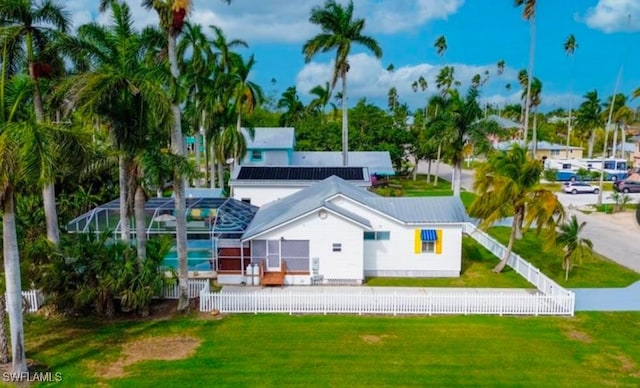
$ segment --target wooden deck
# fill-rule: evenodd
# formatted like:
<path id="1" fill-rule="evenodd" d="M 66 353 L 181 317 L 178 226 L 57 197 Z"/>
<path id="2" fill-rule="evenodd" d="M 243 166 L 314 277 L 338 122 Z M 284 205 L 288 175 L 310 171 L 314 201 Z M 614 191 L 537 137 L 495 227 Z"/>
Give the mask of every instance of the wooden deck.
<path id="1" fill-rule="evenodd" d="M 283 260 L 282 262 L 280 271 L 266 271 L 266 264 L 263 260 L 260 263 L 260 283 L 262 287 L 267 286 L 277 286 L 284 287 L 285 278 L 286 274 L 286 264 Z"/>

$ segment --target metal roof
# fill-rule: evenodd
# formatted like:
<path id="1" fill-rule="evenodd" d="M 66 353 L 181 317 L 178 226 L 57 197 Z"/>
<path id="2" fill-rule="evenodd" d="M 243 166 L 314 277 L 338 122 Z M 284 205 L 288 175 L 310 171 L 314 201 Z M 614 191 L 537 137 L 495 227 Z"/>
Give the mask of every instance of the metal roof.
<path id="1" fill-rule="evenodd" d="M 339 206 L 328 201 L 337 195 L 341 195 L 399 221 L 406 224 L 457 223 L 470 221 L 459 198 L 455 197 L 425 197 L 397 198 L 381 197 L 373 193 L 358 187 L 335 176 L 333 176 L 286 197 L 261 207 L 243 235 L 243 239 L 247 240 L 311 212 L 324 208 L 334 212 L 354 222 L 370 227 L 370 222 L 358 214 L 343 209 Z"/>
<path id="2" fill-rule="evenodd" d="M 547 141 L 538 141 L 535 149 L 539 150 L 562 151 L 567 149 L 566 145 L 551 143 Z M 523 146 L 523 141 L 503 141 L 505 142 L 500 142 L 495 146 L 499 150 L 507 150 L 515 144 L 520 144 L 518 145 Z M 582 147 L 569 146 L 569 150 L 582 150 Z M 533 147 L 531 143 L 529 143 L 529 147 Z"/>
<path id="3" fill-rule="evenodd" d="M 289 149 L 293 150 L 295 143 L 295 130 L 291 127 L 257 127 L 253 129 L 254 135 L 252 139 L 247 128 L 241 128 L 241 131 L 246 140 L 247 150 L 258 149 Z"/>
<path id="4" fill-rule="evenodd" d="M 513 128 L 520 129 L 524 127 L 523 124 L 495 115 L 491 115 L 487 116 L 487 120 L 493 121 L 497 123 L 501 128 L 506 129 L 511 129 Z"/>
<path id="5" fill-rule="evenodd" d="M 390 155 L 388 151 L 351 151 L 348 155 L 349 166 L 367 167 L 370 174 L 387 175 L 395 175 L 395 171 L 392 164 Z M 291 164 L 297 166 L 341 166 L 343 161 L 341 152 L 325 151 L 297 151 L 292 153 Z"/>

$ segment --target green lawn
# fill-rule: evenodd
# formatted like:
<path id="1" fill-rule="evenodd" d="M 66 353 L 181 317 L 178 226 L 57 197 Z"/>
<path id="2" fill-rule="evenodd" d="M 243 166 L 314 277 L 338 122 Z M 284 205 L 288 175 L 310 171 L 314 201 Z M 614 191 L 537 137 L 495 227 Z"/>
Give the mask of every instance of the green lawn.
<path id="1" fill-rule="evenodd" d="M 565 281 L 565 276 L 561 266 L 562 251 L 559 247 L 548 251 L 543 250 L 544 245 L 543 236 L 536 236 L 535 231 L 528 231 L 521 240 L 516 240 L 513 250 L 563 287 L 625 287 L 640 280 L 640 274 L 615 263 L 596 253 L 592 259 L 586 259 L 581 263 L 576 263 L 570 272 L 568 281 Z M 510 228 L 506 227 L 494 227 L 489 230 L 489 234 L 496 238 L 505 245 L 508 243 Z"/>
<path id="2" fill-rule="evenodd" d="M 161 387 L 316 386 L 362 387 L 443 386 L 568 386 L 587 387 L 612 386 L 638 386 L 640 382 L 640 313 L 584 313 L 572 318 L 544 317 L 447 316 L 421 317 L 289 315 L 238 315 L 219 317 L 204 315 L 158 320 L 105 323 L 81 320 L 56 321 L 30 316 L 26 320 L 27 357 L 61 375 L 65 386 Z M 106 374 L 118 360 L 136 358 L 131 355 L 124 357 L 123 349 L 131 347 L 132 341 L 152 338 L 158 341 L 169 337 L 184 342 L 187 337 L 198 347 L 185 358 L 168 361 L 143 359 L 154 351 L 143 346 L 134 349 L 138 361 L 124 368 L 125 376 L 107 378 Z M 155 348 L 162 355 L 176 354 L 180 346 Z"/>
<path id="3" fill-rule="evenodd" d="M 496 274 L 490 271 L 498 262 L 497 258 L 471 238 L 467 236 L 463 237 L 462 257 L 462 275 L 458 278 L 371 278 L 367 279 L 366 285 L 373 286 L 397 286 L 420 287 L 461 287 L 494 288 L 532 288 L 532 286 L 510 268 L 508 268 L 501 274 Z"/>

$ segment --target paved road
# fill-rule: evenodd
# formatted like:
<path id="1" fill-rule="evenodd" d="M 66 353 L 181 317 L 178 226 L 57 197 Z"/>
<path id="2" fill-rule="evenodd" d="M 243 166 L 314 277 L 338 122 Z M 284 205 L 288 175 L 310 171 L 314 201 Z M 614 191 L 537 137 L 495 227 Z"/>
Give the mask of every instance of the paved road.
<path id="1" fill-rule="evenodd" d="M 568 210 L 575 213 L 579 221 L 588 222 L 583 230 L 583 236 L 593 242 L 595 251 L 628 268 L 640 272 L 640 226 L 636 223 L 634 214 L 630 212 L 608 215 L 600 213 L 585 214 L 581 212 Z M 559 193 L 558 197 L 563 205 L 568 208 L 570 204 L 576 207 L 597 203 L 597 195 L 589 194 L 574 195 Z M 463 169 L 461 177 L 462 187 L 471 191 L 473 181 L 473 171 Z M 451 180 L 452 168 L 442 163 L 439 170 L 439 175 L 445 179 Z M 418 167 L 418 173 L 426 173 L 428 164 L 421 162 Z M 608 199 L 609 193 L 603 192 L 603 203 L 612 202 Z M 636 202 L 640 199 L 640 195 L 632 194 Z M 431 172 L 435 172 L 434 165 Z"/>

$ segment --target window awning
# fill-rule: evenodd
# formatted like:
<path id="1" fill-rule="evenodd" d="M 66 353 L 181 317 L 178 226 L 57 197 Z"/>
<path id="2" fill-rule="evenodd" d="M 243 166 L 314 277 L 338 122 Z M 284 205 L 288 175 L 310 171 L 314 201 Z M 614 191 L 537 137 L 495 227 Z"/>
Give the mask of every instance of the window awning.
<path id="1" fill-rule="evenodd" d="M 437 234 L 436 230 L 428 229 L 424 229 L 422 230 L 421 231 L 421 240 L 425 242 L 432 242 L 437 241 Z"/>

